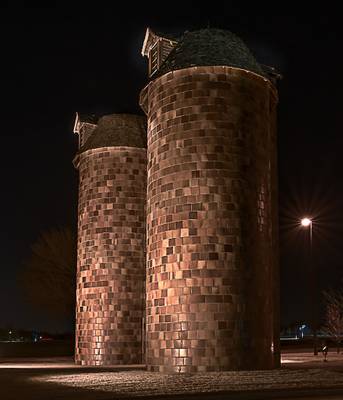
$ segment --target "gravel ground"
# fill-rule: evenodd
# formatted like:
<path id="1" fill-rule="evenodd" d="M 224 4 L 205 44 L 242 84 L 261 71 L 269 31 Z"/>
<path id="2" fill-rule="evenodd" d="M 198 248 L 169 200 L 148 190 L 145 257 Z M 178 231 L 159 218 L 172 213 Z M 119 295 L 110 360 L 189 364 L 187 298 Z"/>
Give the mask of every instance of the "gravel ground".
<path id="1" fill-rule="evenodd" d="M 109 372 L 95 373 L 83 373 L 63 375 L 57 374 L 31 378 L 36 383 L 42 382 L 90 390 L 107 392 L 120 397 L 160 396 L 167 395 L 204 393 L 215 392 L 268 390 L 305 389 L 343 388 L 343 373 L 334 371 L 318 369 L 303 369 L 299 370 L 282 369 L 270 371 L 248 371 L 211 373 L 191 375 L 170 375 L 151 373 L 144 371 Z"/>
<path id="2" fill-rule="evenodd" d="M 277 370 L 261 371 L 244 371 L 213 373 L 204 373 L 192 375 L 171 375 L 147 372 L 138 366 L 133 368 L 117 367 L 111 367 L 98 369 L 74 366 L 71 359 L 52 359 L 0 360 L 0 400 L 15 400 L 23 398 L 27 400 L 38 400 L 45 399 L 54 400 L 123 399 L 127 398 L 172 399 L 195 399 L 199 398 L 212 399 L 274 399 L 286 396 L 312 395 L 342 393 L 339 398 L 343 399 L 343 356 L 334 354 L 329 355 L 328 362 L 324 362 L 321 356 L 314 357 L 311 353 L 288 353 L 283 356 L 283 367 Z"/>

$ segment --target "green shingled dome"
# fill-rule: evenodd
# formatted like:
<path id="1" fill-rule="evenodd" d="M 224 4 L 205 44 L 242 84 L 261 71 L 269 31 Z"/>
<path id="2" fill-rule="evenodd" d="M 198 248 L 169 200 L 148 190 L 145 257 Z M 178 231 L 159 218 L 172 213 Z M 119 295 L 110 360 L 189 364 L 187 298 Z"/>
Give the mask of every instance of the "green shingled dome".
<path id="1" fill-rule="evenodd" d="M 81 153 L 87 150 L 103 147 L 123 146 L 143 148 L 146 148 L 146 118 L 141 116 L 128 114 L 112 114 L 110 115 L 106 115 L 100 118 L 97 126 L 90 137 L 79 151 Z"/>
<path id="2" fill-rule="evenodd" d="M 194 66 L 230 66 L 245 69 L 256 73 L 260 75 L 265 76 L 264 72 L 248 48 L 241 39 L 229 31 L 217 29 L 205 29 L 191 32 L 185 32 L 183 36 L 179 39 L 178 43 L 161 66 L 156 76 L 160 76 L 170 71 L 181 69 Z"/>

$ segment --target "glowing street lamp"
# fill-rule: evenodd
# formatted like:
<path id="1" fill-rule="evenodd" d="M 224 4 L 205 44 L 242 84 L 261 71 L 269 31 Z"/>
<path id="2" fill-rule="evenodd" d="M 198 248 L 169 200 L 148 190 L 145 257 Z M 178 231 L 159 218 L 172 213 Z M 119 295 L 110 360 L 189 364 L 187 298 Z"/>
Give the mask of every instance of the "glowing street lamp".
<path id="1" fill-rule="evenodd" d="M 300 222 L 301 226 L 305 228 L 309 228 L 310 240 L 310 248 L 311 258 L 312 256 L 312 229 L 313 223 L 312 219 L 308 218 L 309 217 L 305 217 L 300 220 Z"/>
<path id="2" fill-rule="evenodd" d="M 310 259 L 309 264 L 313 264 L 312 263 L 312 238 L 313 222 L 311 218 L 305 217 L 300 220 L 301 227 L 305 228 L 309 228 L 310 250 Z M 316 321 L 316 317 L 314 314 L 316 312 L 314 308 L 312 308 L 312 323 L 313 337 L 314 355 L 318 355 L 317 344 L 317 334 Z M 311 265 L 311 267 L 309 267 L 308 275 L 309 279 L 309 285 L 311 301 L 312 303 L 314 300 L 314 276 L 315 272 L 313 266 Z"/>
<path id="3" fill-rule="evenodd" d="M 304 217 L 306 218 L 301 219 L 301 224 L 303 227 L 307 227 L 311 225 L 312 225 L 312 220 L 310 218 Z"/>

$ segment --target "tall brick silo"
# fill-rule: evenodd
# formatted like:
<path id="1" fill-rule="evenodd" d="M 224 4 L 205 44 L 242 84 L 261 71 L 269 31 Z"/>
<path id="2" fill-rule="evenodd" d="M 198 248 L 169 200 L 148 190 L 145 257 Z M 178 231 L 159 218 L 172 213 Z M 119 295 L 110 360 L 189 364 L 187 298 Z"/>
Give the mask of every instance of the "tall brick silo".
<path id="1" fill-rule="evenodd" d="M 150 83 L 141 91 L 140 104 L 148 116 L 147 259 L 147 366 L 150 371 L 171 372 L 192 372 L 249 369 L 269 369 L 279 365 L 278 245 L 276 155 L 276 107 L 278 98 L 275 82 L 277 75 L 272 68 L 259 65 L 243 42 L 229 31 L 210 29 L 187 32 L 180 38 L 156 35 L 148 28 L 141 53 L 149 58 Z"/>
<path id="2" fill-rule="evenodd" d="M 78 365 L 142 364 L 143 340 L 142 324 L 145 299 L 145 228 L 146 180 L 146 135 L 145 118 L 139 116 L 122 114 L 105 115 L 97 122 L 78 116 L 74 129 L 80 136 L 80 149 L 73 163 L 79 171 L 78 242 L 76 328 L 76 339 L 75 360 Z"/>

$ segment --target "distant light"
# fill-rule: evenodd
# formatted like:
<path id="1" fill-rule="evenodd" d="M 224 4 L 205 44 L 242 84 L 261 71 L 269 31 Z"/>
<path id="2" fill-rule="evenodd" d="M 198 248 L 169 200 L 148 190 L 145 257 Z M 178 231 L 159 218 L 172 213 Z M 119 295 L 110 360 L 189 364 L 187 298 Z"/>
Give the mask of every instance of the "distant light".
<path id="1" fill-rule="evenodd" d="M 42 339 L 44 337 L 40 336 L 39 339 Z"/>
<path id="2" fill-rule="evenodd" d="M 9 331 L 10 336 L 12 333 L 12 331 Z"/>
<path id="3" fill-rule="evenodd" d="M 301 220 L 301 224 L 302 226 L 307 227 L 311 225 L 312 224 L 312 220 L 308 218 L 304 218 L 302 219 Z"/>

